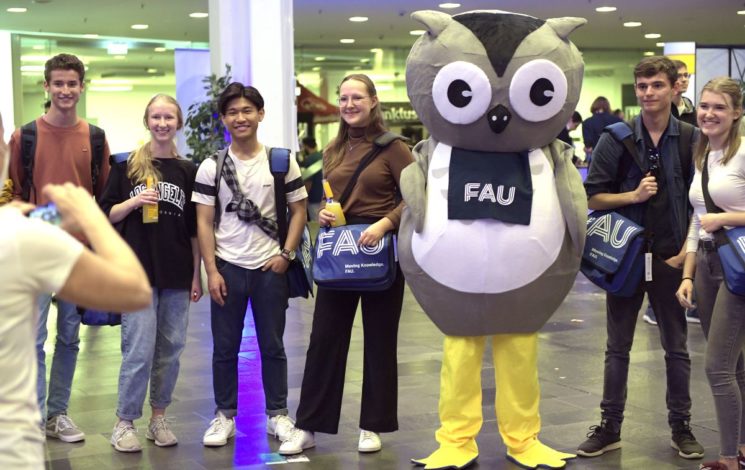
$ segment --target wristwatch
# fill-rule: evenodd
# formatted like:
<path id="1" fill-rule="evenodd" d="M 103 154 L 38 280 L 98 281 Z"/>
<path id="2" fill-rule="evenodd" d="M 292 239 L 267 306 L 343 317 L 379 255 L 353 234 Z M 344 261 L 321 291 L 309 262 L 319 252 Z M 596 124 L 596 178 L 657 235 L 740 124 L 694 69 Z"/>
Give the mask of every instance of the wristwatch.
<path id="1" fill-rule="evenodd" d="M 293 261 L 295 259 L 296 255 L 295 250 L 291 251 L 283 248 L 281 251 L 281 256 L 287 260 L 289 261 Z"/>

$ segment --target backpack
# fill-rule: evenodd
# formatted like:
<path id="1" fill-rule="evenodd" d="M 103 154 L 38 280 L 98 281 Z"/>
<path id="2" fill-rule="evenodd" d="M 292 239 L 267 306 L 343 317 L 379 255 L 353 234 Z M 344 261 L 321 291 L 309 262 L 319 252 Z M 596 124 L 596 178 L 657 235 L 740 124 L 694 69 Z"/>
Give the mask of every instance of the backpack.
<path id="1" fill-rule="evenodd" d="M 34 194 L 34 199 L 36 202 L 36 188 L 33 182 L 33 174 L 36 148 L 37 138 L 37 128 L 35 120 L 21 127 L 21 161 L 25 176 L 22 185 L 22 200 L 29 202 L 32 190 Z M 95 194 L 103 162 L 103 156 L 105 148 L 105 132 L 100 128 L 89 123 L 89 128 L 91 155 L 91 166 L 92 192 Z"/>

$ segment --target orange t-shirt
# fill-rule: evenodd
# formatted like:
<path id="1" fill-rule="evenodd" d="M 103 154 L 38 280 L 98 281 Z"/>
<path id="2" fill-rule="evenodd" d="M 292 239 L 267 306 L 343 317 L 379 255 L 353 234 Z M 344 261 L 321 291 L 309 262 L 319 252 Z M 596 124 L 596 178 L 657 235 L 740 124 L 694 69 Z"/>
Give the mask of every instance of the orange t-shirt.
<path id="1" fill-rule="evenodd" d="M 94 192 L 92 187 L 91 164 L 92 153 L 88 123 L 81 118 L 76 125 L 69 127 L 55 127 L 39 117 L 36 121 L 37 129 L 37 138 L 33 172 L 33 184 L 29 202 L 39 205 L 48 203 L 41 191 L 46 184 L 60 184 L 68 182 L 83 187 L 99 198 L 103 191 L 110 169 L 109 158 L 110 152 L 107 142 L 105 145 L 99 178 Z M 9 143 L 11 155 L 10 168 L 10 176 L 13 181 L 13 199 L 22 199 L 23 182 L 26 177 L 21 159 L 21 129 L 16 129 Z"/>

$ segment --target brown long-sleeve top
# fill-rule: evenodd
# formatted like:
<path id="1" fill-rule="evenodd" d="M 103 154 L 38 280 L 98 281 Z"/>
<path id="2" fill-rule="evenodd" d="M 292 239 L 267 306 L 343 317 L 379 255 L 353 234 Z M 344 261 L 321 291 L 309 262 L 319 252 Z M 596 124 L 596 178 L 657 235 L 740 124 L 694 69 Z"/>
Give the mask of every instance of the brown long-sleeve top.
<path id="1" fill-rule="evenodd" d="M 355 216 L 362 217 L 389 218 L 396 229 L 398 229 L 404 203 L 396 198 L 401 171 L 414 160 L 408 146 L 400 140 L 395 140 L 389 145 L 362 171 L 352 192 L 342 208 L 346 217 Z M 341 164 L 330 172 L 326 170 L 328 162 L 324 153 L 324 177 L 328 180 L 335 198 L 340 197 L 361 161 L 372 149 L 373 143 L 364 139 L 364 128 L 350 128 L 352 147 L 350 151 L 347 145 Z"/>

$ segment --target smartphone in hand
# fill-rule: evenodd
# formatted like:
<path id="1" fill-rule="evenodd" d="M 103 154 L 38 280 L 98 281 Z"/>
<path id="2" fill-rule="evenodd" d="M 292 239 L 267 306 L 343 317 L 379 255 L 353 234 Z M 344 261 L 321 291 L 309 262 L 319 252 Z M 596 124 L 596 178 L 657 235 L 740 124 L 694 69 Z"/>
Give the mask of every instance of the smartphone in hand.
<path id="1" fill-rule="evenodd" d="M 28 213 L 28 217 L 34 219 L 39 219 L 46 222 L 59 226 L 61 222 L 61 216 L 54 203 L 49 203 L 49 204 L 42 206 L 37 207 Z"/>

